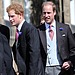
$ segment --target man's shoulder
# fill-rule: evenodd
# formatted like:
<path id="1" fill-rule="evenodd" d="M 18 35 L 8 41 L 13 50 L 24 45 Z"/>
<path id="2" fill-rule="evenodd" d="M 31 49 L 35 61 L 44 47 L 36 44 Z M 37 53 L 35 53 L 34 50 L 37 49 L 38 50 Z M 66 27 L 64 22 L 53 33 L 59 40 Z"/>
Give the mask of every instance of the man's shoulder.
<path id="1" fill-rule="evenodd" d="M 5 38 L 6 40 L 6 36 L 4 35 L 0 32 L 0 41 L 4 40 Z"/>
<path id="2" fill-rule="evenodd" d="M 29 23 L 25 21 L 23 26 L 22 27 L 23 30 L 29 31 L 33 30 L 37 30 L 34 24 L 30 23 Z"/>
<path id="3" fill-rule="evenodd" d="M 0 37 L 4 37 L 4 36 L 0 31 Z"/>
<path id="4" fill-rule="evenodd" d="M 33 27 L 35 26 L 31 23 L 28 23 L 26 20 L 24 23 L 25 28 L 26 27 Z"/>
<path id="5" fill-rule="evenodd" d="M 66 23 L 56 22 L 56 26 L 57 25 L 64 27 L 68 27 L 70 25 Z"/>

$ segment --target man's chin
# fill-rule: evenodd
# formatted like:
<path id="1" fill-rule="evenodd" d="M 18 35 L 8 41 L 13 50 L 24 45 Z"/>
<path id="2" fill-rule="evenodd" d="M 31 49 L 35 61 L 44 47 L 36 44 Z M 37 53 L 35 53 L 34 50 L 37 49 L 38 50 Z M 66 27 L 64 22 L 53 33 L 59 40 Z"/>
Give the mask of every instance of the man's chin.
<path id="1" fill-rule="evenodd" d="M 12 26 L 16 26 L 16 24 L 12 24 Z"/>
<path id="2" fill-rule="evenodd" d="M 50 22 L 48 21 L 45 23 L 50 24 Z"/>

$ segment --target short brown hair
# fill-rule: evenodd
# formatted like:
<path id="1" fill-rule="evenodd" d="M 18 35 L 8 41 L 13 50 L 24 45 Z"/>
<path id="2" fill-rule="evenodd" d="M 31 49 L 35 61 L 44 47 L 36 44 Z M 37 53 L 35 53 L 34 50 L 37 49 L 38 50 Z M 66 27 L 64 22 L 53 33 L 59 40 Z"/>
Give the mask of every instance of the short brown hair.
<path id="1" fill-rule="evenodd" d="M 23 14 L 24 16 L 24 10 L 22 6 L 23 5 L 21 5 L 17 3 L 12 3 L 14 4 L 9 5 L 6 10 L 9 14 L 10 9 L 11 10 L 14 10 L 15 12 L 15 14 Z"/>
<path id="2" fill-rule="evenodd" d="M 42 8 L 46 5 L 51 5 L 53 8 L 53 12 L 56 11 L 56 5 L 51 1 L 45 1 L 47 2 L 43 2 L 42 7 Z"/>

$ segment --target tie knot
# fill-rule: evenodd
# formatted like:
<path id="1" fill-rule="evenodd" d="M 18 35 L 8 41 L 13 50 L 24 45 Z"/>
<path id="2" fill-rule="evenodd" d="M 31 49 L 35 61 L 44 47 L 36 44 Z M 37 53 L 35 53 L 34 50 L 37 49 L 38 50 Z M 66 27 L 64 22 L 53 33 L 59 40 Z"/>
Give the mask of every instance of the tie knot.
<path id="1" fill-rule="evenodd" d="M 18 27 L 17 29 L 16 27 L 16 32 L 19 33 Z"/>
<path id="2" fill-rule="evenodd" d="M 52 29 L 53 25 L 50 25 L 49 28 L 49 35 L 51 40 L 52 40 L 54 35 L 54 31 Z"/>
<path id="3" fill-rule="evenodd" d="M 52 25 L 50 25 L 50 28 L 55 27 Z"/>
<path id="4" fill-rule="evenodd" d="M 52 29 L 53 25 L 50 25 L 49 28 L 49 32 L 54 31 Z"/>

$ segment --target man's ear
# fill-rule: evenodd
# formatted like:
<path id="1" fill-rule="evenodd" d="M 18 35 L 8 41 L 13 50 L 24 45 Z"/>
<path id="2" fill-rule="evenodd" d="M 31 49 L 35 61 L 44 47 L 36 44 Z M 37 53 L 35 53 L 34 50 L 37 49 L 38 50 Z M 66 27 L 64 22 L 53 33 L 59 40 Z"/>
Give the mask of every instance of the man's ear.
<path id="1" fill-rule="evenodd" d="M 56 11 L 54 11 L 54 17 L 56 15 Z"/>

